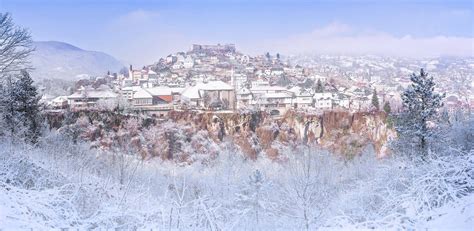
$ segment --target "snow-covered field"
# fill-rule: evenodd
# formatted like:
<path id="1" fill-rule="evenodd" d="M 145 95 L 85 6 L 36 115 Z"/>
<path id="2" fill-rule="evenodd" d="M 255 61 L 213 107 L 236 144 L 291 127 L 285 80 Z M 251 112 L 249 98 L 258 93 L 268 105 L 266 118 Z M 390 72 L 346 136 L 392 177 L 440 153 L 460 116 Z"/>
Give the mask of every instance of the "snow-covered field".
<path id="1" fill-rule="evenodd" d="M 223 146 L 219 157 L 206 165 L 196 164 L 178 167 L 170 162 L 158 160 L 141 160 L 128 156 L 112 155 L 89 149 L 88 144 L 74 144 L 60 135 L 51 131 L 36 148 L 20 144 L 12 145 L 4 142 L 0 144 L 0 226 L 1 230 L 68 228 L 90 229 L 97 228 L 151 229 L 270 230 L 308 230 L 373 229 L 391 230 L 410 229 L 449 230 L 469 230 L 473 227 L 474 201 L 474 151 L 467 152 L 454 149 L 440 150 L 438 157 L 426 162 L 415 162 L 402 157 L 392 157 L 378 160 L 369 146 L 362 156 L 349 161 L 340 160 L 333 154 L 312 147 L 302 146 L 292 151 L 288 150 L 287 162 L 275 163 L 265 159 L 254 161 L 245 160 L 236 150 L 227 150 Z"/>

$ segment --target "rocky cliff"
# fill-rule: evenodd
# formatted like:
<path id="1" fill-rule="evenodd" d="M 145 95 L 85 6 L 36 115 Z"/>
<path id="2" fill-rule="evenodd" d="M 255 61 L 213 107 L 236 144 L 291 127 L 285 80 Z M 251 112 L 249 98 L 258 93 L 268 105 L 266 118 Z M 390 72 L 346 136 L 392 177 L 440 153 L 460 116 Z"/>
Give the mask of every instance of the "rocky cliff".
<path id="1" fill-rule="evenodd" d="M 380 158 L 388 153 L 386 142 L 397 134 L 388 126 L 386 114 L 382 112 L 360 113 L 352 113 L 341 111 L 330 111 L 319 114 L 309 114 L 291 111 L 279 118 L 275 118 L 264 112 L 230 113 L 183 111 L 170 111 L 168 120 L 160 120 L 152 118 L 144 119 L 139 115 L 129 116 L 121 115 L 113 112 L 81 111 L 83 112 L 71 112 L 66 115 L 58 114 L 48 114 L 48 120 L 51 127 L 56 127 L 77 139 L 89 141 L 92 147 L 105 149 L 124 148 L 130 148 L 126 141 L 134 140 L 133 149 L 145 158 L 160 157 L 164 159 L 171 159 L 181 162 L 192 162 L 198 159 L 212 159 L 217 155 L 223 144 L 234 144 L 232 148 L 238 148 L 248 159 L 256 159 L 260 157 L 266 157 L 276 161 L 284 159 L 286 150 L 290 150 L 301 144 L 320 146 L 346 158 L 350 158 L 361 153 L 362 149 L 371 144 Z"/>
<path id="2" fill-rule="evenodd" d="M 284 146 L 288 147 L 297 144 L 318 144 L 346 157 L 357 155 L 368 143 L 373 145 L 380 158 L 388 153 L 386 146 L 387 141 L 395 136 L 395 131 L 386 124 L 387 116 L 384 112 L 362 113 L 352 113 L 341 111 L 329 111 L 318 115 L 314 115 L 290 111 L 280 118 L 273 118 L 268 114 L 262 112 L 240 113 L 201 113 L 185 111 L 173 111 L 169 115 L 174 122 L 191 126 L 197 130 L 203 129 L 208 131 L 214 141 L 232 140 L 245 154 L 254 159 L 261 154 L 273 159 L 278 159 L 280 147 Z"/>

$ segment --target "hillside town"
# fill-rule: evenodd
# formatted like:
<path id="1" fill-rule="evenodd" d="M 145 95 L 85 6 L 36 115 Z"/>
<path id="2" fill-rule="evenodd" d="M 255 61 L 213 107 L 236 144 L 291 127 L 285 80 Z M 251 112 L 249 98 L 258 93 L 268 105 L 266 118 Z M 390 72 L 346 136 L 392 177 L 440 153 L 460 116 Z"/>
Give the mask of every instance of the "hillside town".
<path id="1" fill-rule="evenodd" d="M 138 68 L 131 65 L 120 72 L 78 81 L 72 94 L 44 99 L 51 108 L 79 110 L 97 107 L 114 107 L 118 104 L 126 105 L 132 109 L 154 116 L 163 117 L 173 110 L 224 111 L 261 110 L 275 116 L 281 115 L 290 109 L 309 112 L 320 112 L 329 110 L 368 111 L 376 109 L 396 111 L 400 110 L 401 102 L 400 94 L 410 83 L 410 74 L 424 67 L 441 83 L 439 90 L 447 93 L 444 106 L 449 110 L 470 110 L 474 108 L 472 69 L 474 64 L 473 60 L 464 60 L 463 63 L 449 62 L 456 67 L 446 67 L 438 60 L 418 61 L 372 56 L 357 57 L 341 56 L 297 56 L 283 57 L 279 54 L 268 53 L 254 57 L 238 52 L 234 44 L 200 45 L 194 44 L 189 51 L 172 54 L 151 65 Z M 437 72 L 437 66 L 443 66 L 443 72 Z"/>

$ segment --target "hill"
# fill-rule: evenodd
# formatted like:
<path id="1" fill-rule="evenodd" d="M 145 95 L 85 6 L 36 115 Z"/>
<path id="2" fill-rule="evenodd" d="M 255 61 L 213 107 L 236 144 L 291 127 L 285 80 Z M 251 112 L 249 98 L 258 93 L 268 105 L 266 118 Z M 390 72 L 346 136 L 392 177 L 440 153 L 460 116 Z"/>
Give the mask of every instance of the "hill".
<path id="1" fill-rule="evenodd" d="M 96 51 L 87 51 L 67 43 L 55 41 L 43 41 L 39 42 L 33 42 L 36 49 L 31 58 L 32 65 L 35 69 L 32 71 L 32 75 L 36 80 L 43 79 L 77 80 L 86 76 L 102 75 L 109 71 L 114 72 L 118 72 L 124 65 L 119 61 L 113 57 L 105 53 Z"/>

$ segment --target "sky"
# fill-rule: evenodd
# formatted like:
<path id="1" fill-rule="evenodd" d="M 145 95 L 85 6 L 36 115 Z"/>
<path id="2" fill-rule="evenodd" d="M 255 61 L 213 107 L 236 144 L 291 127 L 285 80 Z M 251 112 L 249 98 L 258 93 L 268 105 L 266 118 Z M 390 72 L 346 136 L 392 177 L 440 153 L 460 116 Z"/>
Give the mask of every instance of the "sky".
<path id="1" fill-rule="evenodd" d="M 103 51 L 126 63 L 137 65 L 150 64 L 171 53 L 189 50 L 192 44 L 234 43 L 239 51 L 253 55 L 268 52 L 285 54 L 342 54 L 353 55 L 372 54 L 392 56 L 420 57 L 445 55 L 454 56 L 474 56 L 474 0 L 417 0 L 413 1 L 401 0 L 321 0 L 317 1 L 291 0 L 202 0 L 177 0 L 173 1 L 161 0 L 100 0 L 0 0 L 0 12 L 10 12 L 16 24 L 29 28 L 35 41 L 59 41 L 66 42 L 87 50 Z"/>

